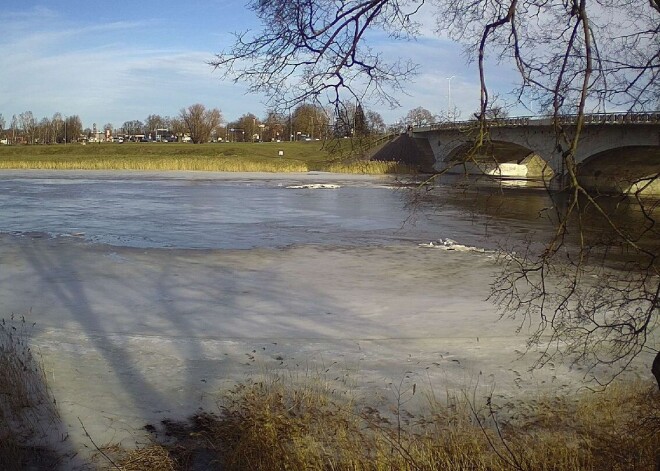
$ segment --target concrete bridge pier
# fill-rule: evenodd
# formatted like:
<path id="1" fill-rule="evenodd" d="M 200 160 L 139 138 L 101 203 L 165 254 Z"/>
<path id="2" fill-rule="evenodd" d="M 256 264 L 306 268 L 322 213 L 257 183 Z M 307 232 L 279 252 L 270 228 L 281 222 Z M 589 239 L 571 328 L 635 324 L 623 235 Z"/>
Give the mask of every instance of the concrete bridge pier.
<path id="1" fill-rule="evenodd" d="M 562 187 L 569 183 L 562 154 L 575 132 L 574 116 L 560 118 L 559 130 L 552 119 L 517 118 L 489 121 L 487 142 L 475 154 L 476 122 L 446 123 L 415 128 L 408 132 L 415 140 L 426 139 L 435 159 L 432 170 L 466 174 L 484 174 L 502 178 L 521 179 L 552 180 L 553 186 Z M 580 135 L 580 142 L 575 157 L 577 179 L 583 187 L 594 192 L 624 194 L 640 191 L 644 194 L 660 196 L 660 112 L 619 115 L 587 115 L 585 124 Z"/>

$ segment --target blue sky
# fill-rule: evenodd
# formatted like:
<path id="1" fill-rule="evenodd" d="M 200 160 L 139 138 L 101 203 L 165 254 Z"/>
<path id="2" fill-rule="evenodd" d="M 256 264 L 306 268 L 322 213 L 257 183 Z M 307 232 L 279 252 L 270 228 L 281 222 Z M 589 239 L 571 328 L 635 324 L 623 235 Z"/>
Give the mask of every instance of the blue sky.
<path id="1" fill-rule="evenodd" d="M 228 122 L 247 112 L 265 116 L 264 96 L 247 95 L 243 86 L 224 79 L 206 63 L 232 43 L 232 32 L 259 27 L 245 0 L 176 2 L 169 0 L 114 1 L 91 6 L 90 2 L 54 0 L 42 3 L 23 0 L 4 0 L 0 41 L 0 111 L 8 123 L 12 115 L 31 110 L 37 119 L 59 112 L 64 115 L 79 114 L 85 127 L 110 123 L 117 126 L 128 120 L 144 120 L 150 113 L 173 117 L 182 108 L 195 103 L 219 108 Z M 415 42 L 380 41 L 375 46 L 391 57 L 405 55 L 420 64 L 420 73 L 404 95 L 399 96 L 400 108 L 371 107 L 382 115 L 387 123 L 394 123 L 410 109 L 421 105 L 435 113 L 448 110 L 448 77 L 455 76 L 451 81 L 451 99 L 465 118 L 478 108 L 478 89 L 477 76 L 473 66 L 468 67 L 459 46 L 445 39 L 433 37 L 430 25 L 422 25 L 423 36 Z M 510 89 L 514 79 L 512 71 L 501 68 L 491 72 L 490 81 L 495 88 Z"/>

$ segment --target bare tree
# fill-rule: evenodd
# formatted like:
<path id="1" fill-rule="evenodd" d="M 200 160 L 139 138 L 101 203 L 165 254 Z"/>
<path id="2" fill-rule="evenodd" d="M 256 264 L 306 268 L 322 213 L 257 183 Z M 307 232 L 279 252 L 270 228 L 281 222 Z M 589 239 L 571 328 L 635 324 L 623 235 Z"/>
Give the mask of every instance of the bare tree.
<path id="1" fill-rule="evenodd" d="M 328 117 L 324 108 L 316 104 L 301 104 L 293 111 L 291 125 L 292 126 L 291 133 L 294 134 L 294 140 L 304 135 L 310 138 L 324 138 L 327 133 L 329 121 Z"/>
<path id="2" fill-rule="evenodd" d="M 403 119 L 406 124 L 418 126 L 431 124 L 436 121 L 436 117 L 428 110 L 422 107 L 418 107 L 409 111 Z"/>
<path id="3" fill-rule="evenodd" d="M 104 139 L 108 140 L 109 139 L 114 135 L 114 128 L 113 124 L 108 122 L 109 123 L 104 124 L 103 129 L 104 135 Z"/>
<path id="4" fill-rule="evenodd" d="M 186 123 L 179 117 L 170 117 L 168 120 L 170 130 L 177 138 L 180 142 L 184 135 L 187 131 Z"/>
<path id="5" fill-rule="evenodd" d="M 273 110 L 269 110 L 266 117 L 263 122 L 265 126 L 265 130 L 269 139 L 272 140 L 280 140 L 285 138 L 286 131 L 288 122 L 288 118 L 284 116 L 284 115 Z"/>
<path id="6" fill-rule="evenodd" d="M 158 129 L 167 129 L 167 122 L 164 118 L 159 115 L 151 114 L 145 120 L 145 130 L 147 133 L 151 133 L 153 138 L 155 139 L 157 134 Z"/>
<path id="7" fill-rule="evenodd" d="M 260 120 L 252 113 L 246 113 L 230 124 L 230 128 L 235 129 L 235 138 L 247 142 L 255 140 L 255 136 L 259 137 L 259 128 Z"/>
<path id="8" fill-rule="evenodd" d="M 65 142 L 76 142 L 80 137 L 83 131 L 83 125 L 81 120 L 78 115 L 74 115 L 67 117 L 64 121 L 64 138 Z"/>
<path id="9" fill-rule="evenodd" d="M 212 134 L 220 125 L 222 121 L 222 116 L 220 111 L 216 108 L 207 110 L 203 104 L 194 104 L 180 111 L 180 116 L 193 143 L 201 143 L 208 142 Z"/>
<path id="10" fill-rule="evenodd" d="M 509 117 L 509 112 L 505 107 L 497 105 L 492 105 L 485 111 L 485 118 L 488 120 L 493 120 L 504 119 Z M 479 119 L 481 112 L 481 108 L 472 114 L 475 118 Z"/>
<path id="11" fill-rule="evenodd" d="M 18 133 L 18 120 L 16 116 L 17 115 L 12 115 L 11 123 L 10 124 L 11 136 L 12 136 L 11 140 L 12 144 L 15 144 L 17 139 Z"/>
<path id="12" fill-rule="evenodd" d="M 34 144 L 36 130 L 37 128 L 37 123 L 31 111 L 26 111 L 21 113 L 18 118 L 20 127 L 26 137 L 28 144 Z"/>
<path id="13" fill-rule="evenodd" d="M 386 129 L 385 123 L 382 117 L 378 112 L 371 110 L 367 110 L 366 114 L 366 118 L 368 125 L 369 131 L 371 134 L 378 135 L 384 133 Z"/>
<path id="14" fill-rule="evenodd" d="M 487 85 L 485 58 L 489 48 L 502 60 L 511 59 L 517 65 L 522 81 L 517 93 L 530 93 L 553 111 L 558 147 L 561 151 L 565 173 L 564 192 L 554 195 L 556 232 L 540 254 L 531 253 L 521 258 L 510 258 L 503 273 L 494 285 L 494 296 L 509 315 L 517 316 L 537 327 L 531 337 L 532 344 L 543 346 L 539 364 L 543 365 L 556 355 L 565 354 L 594 368 L 607 366 L 602 376 L 595 374 L 596 379 L 608 381 L 624 370 L 643 350 L 657 351 L 650 333 L 658 327 L 660 315 L 659 252 L 650 242 L 659 236 L 656 226 L 657 205 L 644 198 L 641 188 L 632 195 L 647 218 L 643 227 L 623 227 L 601 202 L 581 184 L 575 159 L 587 111 L 603 109 L 610 102 L 636 111 L 658 105 L 660 60 L 659 38 L 660 20 L 657 2 L 626 0 L 618 2 L 574 0 L 562 3 L 513 0 L 483 4 L 461 0 L 449 3 L 438 23 L 467 44 L 478 60 L 481 88 L 481 105 L 475 151 L 479 150 L 488 140 L 489 112 L 492 103 Z M 622 265 L 613 267 L 598 238 L 588 232 L 589 217 L 602 218 L 611 244 L 621 247 L 627 254 Z M 561 126 L 561 114 L 575 114 L 575 127 Z M 649 183 L 659 179 L 660 171 L 645 178 Z"/>
<path id="15" fill-rule="evenodd" d="M 644 179 L 631 196 L 647 222 L 639 228 L 621 226 L 604 205 L 581 184 L 575 158 L 587 112 L 616 107 L 635 111 L 657 109 L 660 104 L 660 4 L 659 0 L 486 0 L 433 0 L 438 28 L 464 45 L 469 58 L 477 63 L 480 85 L 480 107 L 472 134 L 475 146 L 463 158 L 468 160 L 487 149 L 494 101 L 488 82 L 487 58 L 514 65 L 519 72 L 520 84 L 514 91 L 520 99 L 533 99 L 552 114 L 565 174 L 561 193 L 553 193 L 556 231 L 541 251 L 507 259 L 506 269 L 495 285 L 493 295 L 509 315 L 519 316 L 537 326 L 530 342 L 545 345 L 540 364 L 560 352 L 594 364 L 611 366 L 610 377 L 623 370 L 641 353 L 659 351 L 649 335 L 660 323 L 660 252 L 651 242 L 658 239 L 657 200 L 645 198 L 643 189 L 660 180 L 660 170 Z M 264 25 L 261 31 L 237 34 L 233 48 L 218 55 L 211 64 L 270 98 L 271 104 L 286 109 L 308 100 L 327 100 L 338 106 L 346 97 L 360 101 L 374 95 L 386 103 L 397 104 L 394 95 L 416 70 L 416 65 L 401 61 L 389 64 L 364 41 L 369 29 L 381 30 L 396 38 L 407 39 L 417 35 L 415 17 L 424 3 L 411 0 L 255 0 L 248 4 Z M 611 235 L 609 242 L 628 255 L 622 266 L 612 267 L 603 244 L 587 232 L 590 217 L 600 217 Z M 575 125 L 563 126 L 561 116 L 571 113 Z"/>
<path id="16" fill-rule="evenodd" d="M 44 116 L 39 122 L 37 126 L 38 142 L 42 144 L 49 144 L 53 141 L 52 126 L 50 119 Z"/>
<path id="17" fill-rule="evenodd" d="M 63 132 L 64 125 L 64 121 L 60 112 L 56 112 L 50 120 L 52 128 L 53 135 L 53 139 L 55 143 L 59 143 L 64 142 L 64 130 Z"/>
<path id="18" fill-rule="evenodd" d="M 357 108 L 355 104 L 351 102 L 343 103 L 335 104 L 334 108 L 334 121 L 333 130 L 334 136 L 340 138 L 353 136 L 354 132 L 355 113 Z"/>
<path id="19" fill-rule="evenodd" d="M 254 0 L 248 5 L 264 23 L 264 29 L 255 35 L 248 33 L 237 33 L 234 47 L 229 51 L 219 54 L 211 64 L 232 74 L 236 80 L 248 84 L 251 91 L 264 92 L 270 98 L 269 105 L 282 111 L 323 97 L 334 103 L 340 103 L 344 91 L 357 100 L 376 92 L 380 98 L 390 104 L 396 104 L 397 100 L 388 90 L 400 90 L 409 76 L 414 73 L 416 66 L 408 61 L 400 61 L 393 64 L 386 63 L 380 54 L 360 44 L 371 26 L 382 27 L 395 37 L 413 37 L 417 31 L 417 26 L 410 18 L 419 9 L 419 4 L 411 1 L 398 2 L 389 0 L 328 2 L 315 0 L 271 1 Z M 361 83 L 360 89 L 351 87 L 350 83 Z"/>
<path id="20" fill-rule="evenodd" d="M 144 133 L 144 123 L 138 120 L 131 120 L 123 123 L 122 127 L 125 133 L 132 137 L 136 135 Z"/>

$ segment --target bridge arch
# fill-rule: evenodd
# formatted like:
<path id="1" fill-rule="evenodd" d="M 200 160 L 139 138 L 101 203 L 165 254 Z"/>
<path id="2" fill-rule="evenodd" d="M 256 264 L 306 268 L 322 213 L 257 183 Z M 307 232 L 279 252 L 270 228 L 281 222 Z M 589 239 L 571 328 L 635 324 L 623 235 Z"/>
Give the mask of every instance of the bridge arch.
<path id="1" fill-rule="evenodd" d="M 591 189 L 607 193 L 626 193 L 633 192 L 643 186 L 660 173 L 660 153 L 657 146 L 619 146 L 596 152 L 587 156 L 577 165 L 577 177 L 581 184 Z M 643 191 L 647 193 L 660 194 L 660 182 L 657 178 Z"/>
<path id="2" fill-rule="evenodd" d="M 519 144 L 507 141 L 501 141 L 491 140 L 483 146 L 478 155 L 474 156 L 477 161 L 504 163 L 521 163 L 529 154 L 534 153 L 534 150 Z M 465 157 L 472 149 L 474 143 L 466 142 L 449 152 L 447 161 L 462 161 Z"/>
<path id="3" fill-rule="evenodd" d="M 450 173 L 486 174 L 500 177 L 534 179 L 551 178 L 554 172 L 549 162 L 543 159 L 532 147 L 509 140 L 491 140 L 483 145 L 478 154 L 470 156 L 469 161 L 465 158 L 473 151 L 474 141 L 462 140 L 444 144 L 444 149 L 436 154 L 444 155 L 444 159 L 436 161 L 435 169 L 440 171 L 449 168 Z M 437 144 L 438 148 L 442 148 L 443 141 L 438 139 Z"/>

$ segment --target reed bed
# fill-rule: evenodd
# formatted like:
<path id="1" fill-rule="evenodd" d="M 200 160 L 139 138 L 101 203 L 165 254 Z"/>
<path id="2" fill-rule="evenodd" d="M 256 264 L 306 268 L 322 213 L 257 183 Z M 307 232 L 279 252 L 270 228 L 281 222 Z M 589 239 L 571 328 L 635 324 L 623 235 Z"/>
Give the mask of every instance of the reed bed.
<path id="1" fill-rule="evenodd" d="M 0 320 L 0 468 L 4 471 L 17 471 L 27 469 L 55 469 L 60 459 L 49 447 L 49 441 L 59 424 L 59 416 L 46 381 L 43 366 L 28 344 L 32 326 L 27 323 L 24 318 L 16 319 L 12 318 Z"/>
<path id="2" fill-rule="evenodd" d="M 129 452 L 117 462 L 134 471 L 150 469 L 177 470 L 202 469 L 235 470 L 470 470 L 479 471 L 530 470 L 653 470 L 660 443 L 660 394 L 649 384 L 618 385 L 601 392 L 584 393 L 577 398 L 549 398 L 525 404 L 523 408 L 526 412 L 516 419 L 505 422 L 500 419 L 494 405 L 489 402 L 480 406 L 463 397 L 453 398 L 447 403 L 433 403 L 426 413 L 414 415 L 395 405 L 385 414 L 314 380 L 304 385 L 288 384 L 283 376 L 268 380 L 241 384 L 223 398 L 217 412 L 197 414 L 186 423 L 163 422 L 161 433 L 169 442 L 160 442 L 156 432 L 153 445 Z M 147 463 L 144 467 L 133 466 L 141 460 Z"/>
<path id="3" fill-rule="evenodd" d="M 307 163 L 302 162 L 281 160 L 263 161 L 254 161 L 242 159 L 210 158 L 162 157 L 164 158 L 151 158 L 129 159 L 117 158 L 95 159 L 51 160 L 22 160 L 0 161 L 0 169 L 30 169 L 53 170 L 124 170 L 147 171 L 205 171 L 228 172 L 308 172 Z"/>
<path id="4" fill-rule="evenodd" d="M 328 172 L 335 173 L 366 174 L 376 175 L 389 174 L 414 174 L 418 173 L 416 169 L 410 166 L 397 162 L 371 161 L 358 161 L 356 162 L 343 162 L 327 164 L 323 169 Z"/>
<path id="5" fill-rule="evenodd" d="M 200 412 L 183 423 L 163 420 L 161 424 L 144 426 L 152 433 L 152 444 L 129 450 L 113 445 L 99 448 L 99 466 L 127 471 L 238 470 L 375 470 L 471 470 L 476 471 L 653 470 L 660 450 L 660 394 L 654 384 L 638 382 L 613 384 L 603 391 L 515 401 L 499 407 L 489 399 L 480 403 L 470 394 L 448 394 L 441 401 L 413 385 L 399 386 L 391 402 L 375 404 L 356 393 L 350 373 L 307 372 L 267 373 L 256 380 L 247 380 L 219 397 L 217 410 Z M 63 458 L 41 444 L 58 424 L 58 416 L 41 365 L 28 344 L 31 328 L 23 318 L 0 321 L 0 469 L 10 471 L 26 469 L 56 469 Z M 415 394 L 424 396 L 426 407 L 405 410 L 406 405 Z"/>
<path id="6" fill-rule="evenodd" d="M 202 171 L 227 172 L 266 172 L 277 173 L 317 171 L 360 174 L 406 174 L 415 173 L 412 168 L 393 162 L 374 162 L 366 160 L 354 160 L 348 144 L 340 140 L 337 144 L 316 142 L 254 143 L 177 144 L 173 143 L 165 144 L 146 143 L 69 145 L 29 146 L 0 146 L 0 169 L 83 170 Z"/>

